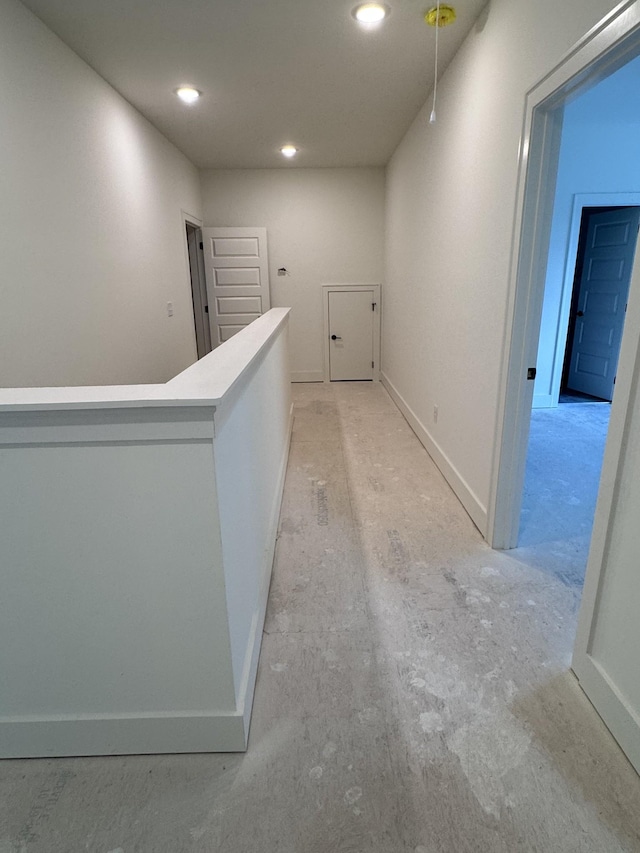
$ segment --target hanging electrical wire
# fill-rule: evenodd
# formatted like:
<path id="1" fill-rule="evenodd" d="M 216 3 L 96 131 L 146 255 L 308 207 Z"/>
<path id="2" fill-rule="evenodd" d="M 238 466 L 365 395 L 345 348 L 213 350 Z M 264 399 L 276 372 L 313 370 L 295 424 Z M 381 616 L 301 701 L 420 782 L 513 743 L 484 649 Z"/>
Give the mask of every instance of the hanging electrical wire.
<path id="1" fill-rule="evenodd" d="M 434 75 L 433 101 L 429 121 L 432 124 L 436 122 L 436 102 L 437 98 L 438 66 L 439 29 L 452 23 L 456 18 L 456 13 L 453 7 L 446 5 L 441 5 L 439 0 L 438 1 L 436 7 L 429 10 L 425 15 L 425 20 L 427 24 L 435 27 L 435 52 Z"/>

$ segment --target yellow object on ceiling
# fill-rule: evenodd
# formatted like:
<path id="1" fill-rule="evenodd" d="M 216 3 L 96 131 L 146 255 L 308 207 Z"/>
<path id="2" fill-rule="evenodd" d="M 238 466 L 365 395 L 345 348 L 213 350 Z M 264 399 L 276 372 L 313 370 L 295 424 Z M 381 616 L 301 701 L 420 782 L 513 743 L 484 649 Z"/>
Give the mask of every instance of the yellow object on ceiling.
<path id="1" fill-rule="evenodd" d="M 425 13 L 424 19 L 427 24 L 434 27 L 436 26 L 441 27 L 447 26 L 456 20 L 456 13 L 454 7 L 447 5 L 440 5 L 432 8 Z"/>

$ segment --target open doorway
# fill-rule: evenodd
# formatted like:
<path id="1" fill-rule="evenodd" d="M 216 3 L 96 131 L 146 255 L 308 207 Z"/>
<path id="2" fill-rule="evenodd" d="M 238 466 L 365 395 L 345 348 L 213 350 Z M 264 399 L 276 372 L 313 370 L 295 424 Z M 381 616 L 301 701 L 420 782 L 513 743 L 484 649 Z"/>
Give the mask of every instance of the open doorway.
<path id="1" fill-rule="evenodd" d="M 640 217 L 640 208 L 632 206 L 602 207 L 584 206 L 581 213 L 580 231 L 574 265 L 573 282 L 562 377 L 556 406 L 532 409 L 518 542 L 519 557 L 553 575 L 580 594 L 584 581 L 612 400 Z"/>
<path id="2" fill-rule="evenodd" d="M 563 113 L 570 102 L 625 67 L 632 68 L 640 50 L 640 2 L 635 1 L 618 6 L 574 48 L 527 96 L 521 156 L 522 169 L 518 187 L 511 286 L 511 307 L 501 392 L 500 431 L 497 439 L 490 511 L 490 542 L 495 547 L 513 547 L 517 539 L 533 393 L 534 365 L 541 333 L 547 262 L 552 259 L 553 226 Z M 640 773 L 640 694 L 637 676 L 637 651 L 640 635 L 637 610 L 640 599 L 640 577 L 637 572 L 638 536 L 637 518 L 640 500 L 640 264 L 634 264 L 611 415 L 572 664 L 578 682 L 634 766 Z M 637 132 L 625 125 L 624 133 L 632 142 Z M 608 159 L 615 167 L 617 156 L 609 150 Z M 620 190 L 634 186 L 628 177 Z"/>
<path id="3" fill-rule="evenodd" d="M 632 149 L 637 127 L 640 131 L 640 104 L 628 98 L 629 80 L 640 80 L 640 36 L 633 28 L 629 36 L 596 55 L 587 36 L 582 55 L 578 49 L 530 93 L 527 108 L 528 126 L 522 142 L 529 168 L 520 183 L 519 241 L 513 279 L 514 309 L 507 368 L 503 379 L 504 409 L 490 507 L 490 542 L 495 548 L 517 547 L 531 413 L 531 409 L 558 407 L 572 307 L 572 295 L 581 221 L 584 207 L 633 207 L 640 204 L 640 166 Z M 602 31 L 594 35 L 602 41 L 608 25 L 605 20 Z M 619 39 L 619 32 L 611 32 L 611 39 Z M 616 371 L 607 370 L 612 380 Z"/>
<path id="4" fill-rule="evenodd" d="M 629 83 L 640 78 L 640 61 L 636 58 L 564 106 L 537 358 L 538 376 L 535 382 L 517 546 L 519 557 L 553 574 L 581 592 L 585 574 L 617 368 L 640 217 L 637 189 L 640 185 L 640 176 L 626 139 L 640 123 L 640 105 L 627 97 Z M 614 154 L 615 163 L 602 166 L 605 152 Z"/>
<path id="5" fill-rule="evenodd" d="M 202 231 L 198 224 L 185 220 L 186 237 L 189 265 L 195 332 L 198 360 L 212 350 L 211 334 L 209 320 L 209 309 L 204 266 L 202 243 Z"/>
<path id="6" fill-rule="evenodd" d="M 571 305 L 559 403 L 606 401 L 612 402 L 614 389 L 640 218 L 640 207 L 583 207 L 573 283 Z"/>

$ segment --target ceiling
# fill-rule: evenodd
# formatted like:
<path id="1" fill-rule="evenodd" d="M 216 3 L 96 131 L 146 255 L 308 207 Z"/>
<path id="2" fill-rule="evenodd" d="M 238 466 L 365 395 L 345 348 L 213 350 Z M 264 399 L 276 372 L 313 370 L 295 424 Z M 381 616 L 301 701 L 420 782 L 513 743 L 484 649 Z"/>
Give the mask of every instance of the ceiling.
<path id="1" fill-rule="evenodd" d="M 103 77 L 200 168 L 331 167 L 385 165 L 433 86 L 435 30 L 424 23 L 423 14 L 436 3 L 429 0 L 387 0 L 392 12 L 380 26 L 366 30 L 351 17 L 356 0 L 52 0 L 23 0 L 26 6 Z M 455 53 L 488 0 L 456 0 L 457 22 L 439 30 L 439 59 L 441 72 Z M 193 106 L 184 106 L 174 94 L 176 88 L 187 83 L 202 91 L 204 96 Z M 301 149 L 293 161 L 286 161 L 278 151 L 287 142 Z"/>

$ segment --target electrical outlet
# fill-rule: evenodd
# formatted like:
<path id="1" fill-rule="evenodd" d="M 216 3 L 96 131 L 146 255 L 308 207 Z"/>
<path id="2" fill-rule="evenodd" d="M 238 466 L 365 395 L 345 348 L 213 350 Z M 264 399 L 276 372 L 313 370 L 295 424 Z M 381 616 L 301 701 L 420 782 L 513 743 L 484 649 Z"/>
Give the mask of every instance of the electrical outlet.
<path id="1" fill-rule="evenodd" d="M 434 423 L 438 423 L 438 417 L 439 409 L 438 405 L 434 405 L 433 410 L 433 419 Z"/>
<path id="2" fill-rule="evenodd" d="M 172 317 L 174 313 L 173 303 L 171 302 L 167 302 L 167 315 L 168 317 Z"/>

